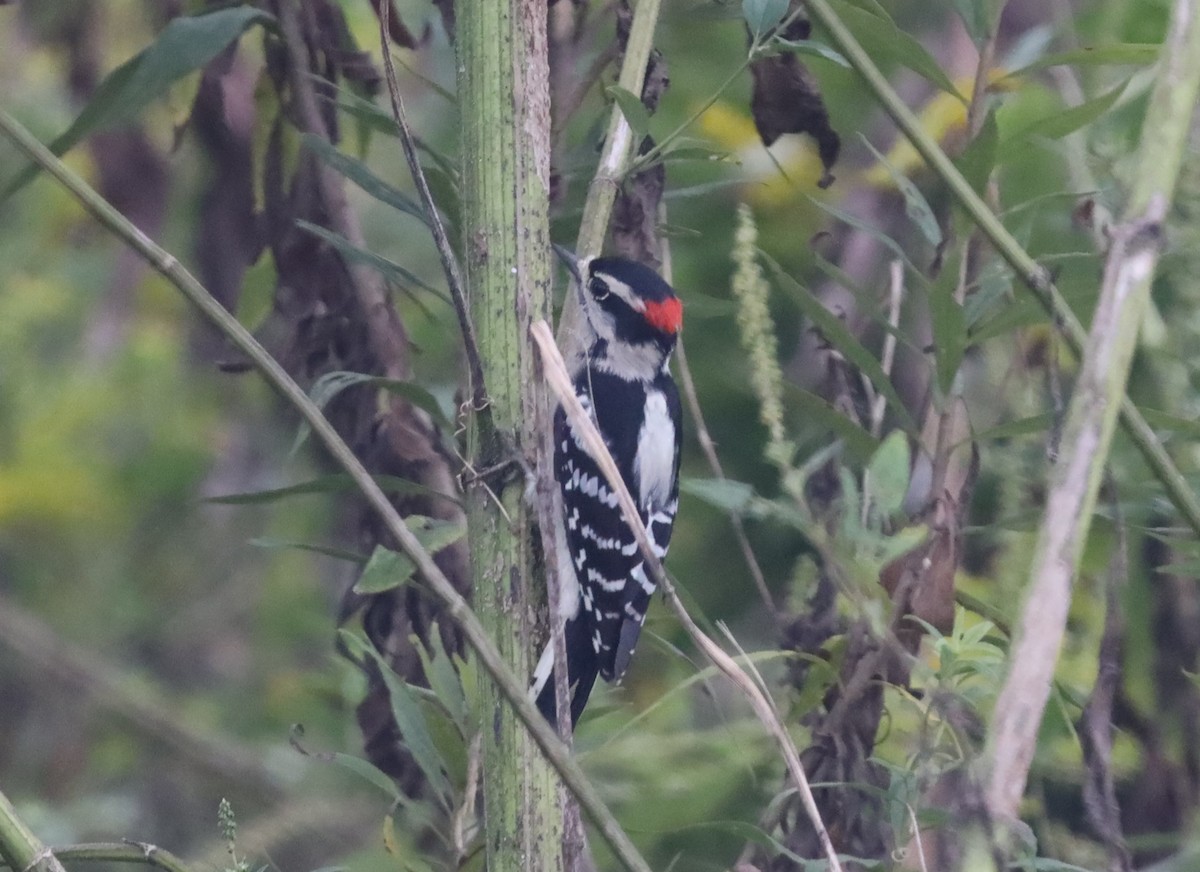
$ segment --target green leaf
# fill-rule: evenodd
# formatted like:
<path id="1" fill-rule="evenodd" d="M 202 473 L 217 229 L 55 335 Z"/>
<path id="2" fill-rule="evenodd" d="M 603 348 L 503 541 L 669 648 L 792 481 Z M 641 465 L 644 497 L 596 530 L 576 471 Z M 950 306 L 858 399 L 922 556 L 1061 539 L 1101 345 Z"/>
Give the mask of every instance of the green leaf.
<path id="1" fill-rule="evenodd" d="M 416 573 L 417 567 L 406 554 L 392 550 L 378 544 L 374 550 L 353 587 L 354 592 L 361 595 L 368 595 L 381 593 L 403 585 Z"/>
<path id="2" fill-rule="evenodd" d="M 753 39 L 756 44 L 772 29 L 780 23 L 787 12 L 789 4 L 788 0 L 743 0 L 742 7 L 742 13 Z"/>
<path id="3" fill-rule="evenodd" d="M 796 411 L 805 425 L 826 428 L 838 439 L 844 443 L 847 459 L 864 463 L 878 449 L 879 441 L 860 425 L 834 406 L 826 399 L 787 380 L 783 385 L 788 408 Z"/>
<path id="4" fill-rule="evenodd" d="M 934 348 L 938 386 L 943 396 L 949 395 L 968 344 L 968 335 L 963 307 L 954 296 L 959 274 L 957 267 L 958 257 L 953 257 L 954 262 L 945 266 L 928 299 Z"/>
<path id="5" fill-rule="evenodd" d="M 354 592 L 364 595 L 381 593 L 406 584 L 417 571 L 416 565 L 406 554 L 377 545 L 353 588 Z M 405 518 L 405 522 L 425 551 L 432 556 L 460 539 L 465 533 L 465 525 L 418 515 L 412 515 Z"/>
<path id="6" fill-rule="evenodd" d="M 720 510 L 733 515 L 745 515 L 755 495 L 753 486 L 742 482 L 726 479 L 702 478 L 686 478 L 680 481 L 680 490 Z"/>
<path id="7" fill-rule="evenodd" d="M 1004 78 L 1018 78 L 1031 72 L 1056 66 L 1070 65 L 1074 66 L 1087 65 L 1137 65 L 1141 66 L 1153 64 L 1158 58 L 1162 47 L 1158 44 L 1117 43 L 1102 46 L 1088 47 L 1047 55 L 1021 68 L 1007 74 Z"/>
<path id="8" fill-rule="evenodd" d="M 375 660 L 389 693 L 393 717 L 405 746 L 425 776 L 427 783 L 433 787 L 446 807 L 450 807 L 453 792 L 446 774 L 448 770 L 432 739 L 420 703 L 405 681 L 400 678 L 371 644 L 354 634 L 342 630 L 338 632 L 348 650 L 360 656 L 365 655 Z"/>
<path id="9" fill-rule="evenodd" d="M 423 669 L 432 690 L 458 728 L 464 739 L 470 737 L 471 731 L 469 711 L 460 675 L 455 668 L 453 658 L 446 651 L 436 622 L 433 622 L 427 634 L 428 645 L 413 636 L 411 641 L 422 662 Z"/>
<path id="10" fill-rule="evenodd" d="M 1058 111 L 1031 122 L 1009 135 L 1003 137 L 1003 145 L 1037 136 L 1055 139 L 1061 138 L 1087 125 L 1107 112 L 1119 99 L 1128 85 L 1130 80 L 1125 80 L 1107 92 L 1076 106 Z"/>
<path id="11" fill-rule="evenodd" d="M 869 379 L 877 390 L 887 398 L 891 410 L 900 420 L 905 430 L 912 432 L 916 431 L 915 423 L 878 360 L 859 341 L 839 318 L 828 310 L 812 293 L 785 273 L 778 263 L 765 254 L 759 253 L 763 260 L 771 269 L 780 285 L 786 289 L 802 311 L 830 344 L 841 353 Z"/>
<path id="12" fill-rule="evenodd" d="M 448 295 L 430 285 L 407 269 L 383 256 L 356 246 L 339 234 L 300 218 L 296 226 L 322 239 L 331 245 L 349 261 L 364 264 L 373 268 L 390 281 L 403 288 L 418 287 L 432 294 L 448 304 L 452 303 Z"/>
<path id="13" fill-rule="evenodd" d="M 792 40 L 778 39 L 771 45 L 799 54 L 819 58 L 830 61 L 847 69 L 851 68 L 851 64 L 841 53 L 821 42 L 810 40 Z"/>
<path id="14" fill-rule="evenodd" d="M 328 759 L 373 785 L 393 799 L 399 799 L 400 794 L 392 778 L 368 761 L 352 755 L 339 752 L 332 752 Z"/>
<path id="15" fill-rule="evenodd" d="M 894 516 L 901 507 L 909 484 L 911 457 L 909 441 L 905 433 L 897 430 L 888 435 L 883 441 L 869 463 L 864 479 L 864 494 L 884 518 Z"/>
<path id="16" fill-rule="evenodd" d="M 874 5 L 877 15 L 842 0 L 829 0 L 829 4 L 845 25 L 853 34 L 876 63 L 889 62 L 900 64 L 925 78 L 940 89 L 966 102 L 937 62 L 919 42 L 900 29 L 881 7 Z"/>
<path id="17" fill-rule="evenodd" d="M 995 0 L 954 0 L 954 5 L 968 33 L 976 44 L 980 44 L 986 41 L 991 35 L 997 23 L 1000 9 L 1000 4 Z"/>
<path id="18" fill-rule="evenodd" d="M 628 90 L 618 85 L 613 85 L 606 89 L 609 95 L 614 99 L 638 140 L 644 138 L 649 132 L 650 115 L 641 99 Z"/>
<path id="19" fill-rule="evenodd" d="M 272 15 L 251 6 L 237 6 L 195 16 L 175 18 L 165 27 L 152 44 L 113 71 L 100 83 L 88 104 L 67 130 L 48 146 L 56 156 L 61 156 L 89 134 L 133 119 L 148 105 L 166 93 L 177 80 L 205 66 L 253 24 L 274 22 Z M 0 194 L 0 203 L 36 177 L 39 171 L 38 165 L 30 165 L 17 175 Z"/>
<path id="20" fill-rule="evenodd" d="M 979 443 L 990 442 L 1042 433 L 1049 427 L 1053 420 L 1053 415 L 1047 412 L 1002 423 L 975 434 L 974 440 Z"/>
<path id="21" fill-rule="evenodd" d="M 305 482 L 278 488 L 222 495 L 204 498 L 202 502 L 232 505 L 246 505 L 272 503 L 289 497 L 314 494 L 342 493 L 357 490 L 358 484 L 346 473 L 336 473 L 317 477 Z M 374 479 L 383 489 L 404 495 L 432 496 L 461 505 L 461 500 L 454 496 L 445 494 L 398 476 L 376 475 Z"/>
<path id="22" fill-rule="evenodd" d="M 310 389 L 310 398 L 319 408 L 323 408 L 336 396 L 344 390 L 354 386 L 366 384 L 381 388 L 402 397 L 415 406 L 426 412 L 443 431 L 453 432 L 454 427 L 441 409 L 435 397 L 422 387 L 413 383 L 360 373 L 345 371 L 334 371 L 319 378 Z M 306 440 L 311 430 L 307 422 L 301 422 L 290 452 L 295 453 Z"/>
<path id="23" fill-rule="evenodd" d="M 361 564 L 366 562 L 367 558 L 357 553 L 334 547 L 290 540 L 283 540 L 264 537 L 260 537 L 249 540 L 249 544 L 258 547 L 269 549 L 290 549 L 306 551 L 337 559 Z"/>
<path id="24" fill-rule="evenodd" d="M 984 195 L 987 183 L 995 166 L 998 142 L 998 127 L 996 123 L 994 110 L 989 109 L 978 135 L 970 141 L 962 153 L 953 162 L 978 194 Z"/>
<path id="25" fill-rule="evenodd" d="M 429 227 L 430 221 L 423 208 L 408 195 L 379 178 L 365 163 L 343 153 L 325 139 L 307 133 L 302 136 L 303 146 L 312 152 L 323 162 L 351 181 L 369 195 L 401 212 L 413 216 Z"/>
<path id="26" fill-rule="evenodd" d="M 862 140 L 880 163 L 884 166 L 904 198 L 906 215 L 910 218 L 927 241 L 936 249 L 942 244 L 943 235 L 937 219 L 927 201 L 915 184 L 904 174 L 891 165 L 883 155 L 877 151 L 867 138 L 863 135 Z"/>

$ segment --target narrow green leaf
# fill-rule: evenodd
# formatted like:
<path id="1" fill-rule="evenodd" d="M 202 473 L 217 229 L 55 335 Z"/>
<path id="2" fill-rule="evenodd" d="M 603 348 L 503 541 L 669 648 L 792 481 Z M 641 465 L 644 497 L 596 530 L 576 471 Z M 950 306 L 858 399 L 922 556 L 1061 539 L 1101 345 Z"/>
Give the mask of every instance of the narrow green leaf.
<path id="1" fill-rule="evenodd" d="M 100 83 L 88 104 L 67 130 L 48 146 L 56 156 L 61 156 L 92 132 L 106 129 L 134 118 L 153 101 L 166 94 L 177 80 L 203 67 L 253 24 L 274 22 L 273 16 L 252 6 L 236 6 L 195 16 L 175 18 L 162 31 L 153 43 L 113 71 Z M 0 203 L 36 177 L 40 169 L 35 165 L 29 165 L 0 192 Z"/>
<path id="2" fill-rule="evenodd" d="M 888 162 L 884 155 L 877 151 L 867 138 L 863 135 L 862 140 L 875 157 L 885 168 L 904 198 L 906 215 L 910 218 L 924 237 L 935 249 L 941 245 L 943 238 L 941 228 L 936 217 L 924 196 L 912 181 Z"/>
<path id="3" fill-rule="evenodd" d="M 427 723 L 419 702 L 408 686 L 393 670 L 372 645 L 354 634 L 342 630 L 338 633 L 348 649 L 357 654 L 368 656 L 375 660 L 389 693 L 393 717 L 405 746 L 425 776 L 427 783 L 432 786 L 445 806 L 450 808 L 453 792 L 446 774 L 448 770 L 430 735 Z"/>
<path id="4" fill-rule="evenodd" d="M 888 435 L 883 441 L 869 463 L 864 480 L 865 495 L 885 519 L 899 512 L 908 488 L 911 463 L 910 445 L 906 434 L 897 430 Z"/>
<path id="5" fill-rule="evenodd" d="M 403 192 L 379 178 L 365 163 L 343 153 L 332 144 L 323 138 L 307 133 L 302 136 L 303 145 L 325 163 L 359 187 L 370 196 L 403 213 L 413 216 L 429 227 L 430 221 L 423 208 L 414 200 Z"/>
<path id="6" fill-rule="evenodd" d="M 1200 440 L 1200 421 L 1182 418 L 1163 411 L 1148 408 L 1143 406 L 1139 406 L 1140 411 L 1147 422 L 1154 428 L 1178 433 L 1192 440 Z"/>
<path id="7" fill-rule="evenodd" d="M 1085 48 L 1046 55 L 1027 65 L 1007 74 L 1005 78 L 1018 78 L 1032 72 L 1057 66 L 1069 65 L 1073 66 L 1090 65 L 1134 65 L 1143 66 L 1152 64 L 1158 59 L 1162 47 L 1158 44 L 1119 43 Z"/>
<path id="8" fill-rule="evenodd" d="M 1051 424 L 1053 417 L 1051 413 L 1042 413 L 1002 423 L 975 434 L 974 439 L 978 443 L 991 442 L 1023 436 L 1043 433 Z"/>
<path id="9" fill-rule="evenodd" d="M 650 116 L 648 111 L 640 99 L 630 91 L 617 85 L 613 85 L 606 89 L 608 93 L 616 102 L 638 141 L 643 138 L 649 133 Z"/>
<path id="10" fill-rule="evenodd" d="M 811 292 L 785 273 L 778 263 L 768 256 L 760 253 L 763 260 L 771 269 L 776 279 L 827 341 L 841 353 L 869 379 L 877 390 L 887 398 L 891 410 L 900 420 L 904 429 L 911 433 L 916 431 L 915 423 L 879 362 L 858 340 L 838 317 L 829 311 Z"/>
<path id="11" fill-rule="evenodd" d="M 381 790 L 386 795 L 395 800 L 400 799 L 400 794 L 392 778 L 368 761 L 342 752 L 332 752 L 328 759 Z"/>
<path id="12" fill-rule="evenodd" d="M 356 246 L 340 235 L 316 224 L 301 219 L 296 221 L 296 226 L 322 239 L 331 245 L 348 260 L 372 267 L 387 279 L 402 288 L 417 287 L 430 293 L 448 304 L 452 303 L 447 294 L 430 285 L 407 269 L 383 256 Z"/>
<path id="13" fill-rule="evenodd" d="M 832 435 L 843 442 L 846 458 L 852 462 L 865 463 L 878 448 L 879 441 L 860 425 L 836 408 L 826 399 L 791 382 L 784 382 L 784 392 L 788 408 L 796 410 L 806 426 L 829 429 Z"/>
<path id="14" fill-rule="evenodd" d="M 1087 125 L 1107 112 L 1119 99 L 1128 85 L 1130 80 L 1125 80 L 1107 92 L 1076 106 L 1062 110 L 1032 121 L 1011 134 L 1003 137 L 1003 145 L 1037 136 L 1055 139 L 1061 138 Z"/>
<path id="15" fill-rule="evenodd" d="M 434 621 L 427 634 L 428 645 L 422 643 L 414 636 L 411 641 L 422 662 L 423 669 L 432 690 L 458 728 L 465 740 L 472 732 L 468 707 L 460 675 L 455 667 L 453 658 L 446 652 L 438 625 Z"/>
<path id="16" fill-rule="evenodd" d="M 788 0 L 743 0 L 742 7 L 742 13 L 753 39 L 756 44 L 773 28 L 781 22 L 788 9 L 789 4 Z"/>
<path id="17" fill-rule="evenodd" d="M 919 42 L 899 28 L 880 6 L 874 5 L 878 15 L 842 0 L 829 0 L 829 4 L 845 25 L 877 63 L 890 62 L 900 64 L 925 78 L 941 90 L 967 102 L 937 62 Z"/>
<path id="18" fill-rule="evenodd" d="M 724 512 L 740 516 L 746 513 L 755 495 L 751 485 L 742 482 L 726 479 L 702 478 L 685 478 L 680 481 L 680 490 Z"/>
<path id="19" fill-rule="evenodd" d="M 998 130 L 993 109 L 989 109 L 979 133 L 953 162 L 978 194 L 984 195 L 988 180 L 995 166 L 998 142 Z"/>
<path id="20" fill-rule="evenodd" d="M 772 45 L 803 55 L 825 59 L 845 68 L 851 68 L 849 61 L 838 51 L 821 42 L 812 40 L 791 40 L 777 39 Z"/>
<path id="21" fill-rule="evenodd" d="M 357 553 L 331 546 L 324 546 L 316 544 L 296 541 L 275 539 L 266 537 L 260 537 L 249 540 L 250 545 L 267 549 L 290 549 L 306 551 L 341 560 L 362 564 L 366 562 L 367 558 Z"/>
<path id="22" fill-rule="evenodd" d="M 222 495 L 204 498 L 202 502 L 232 505 L 247 505 L 271 503 L 294 496 L 350 492 L 357 490 L 357 485 L 351 477 L 343 472 L 318 477 L 305 482 L 278 488 Z M 461 505 L 461 500 L 454 496 L 445 494 L 398 476 L 378 475 L 373 478 L 383 489 L 404 495 L 432 496 Z"/>
<path id="23" fill-rule="evenodd" d="M 443 431 L 452 432 L 454 427 L 442 410 L 435 397 L 417 384 L 367 374 L 344 371 L 335 371 L 324 375 L 315 382 L 310 390 L 310 397 L 317 406 L 322 408 L 342 391 L 353 386 L 367 384 L 384 389 L 399 396 L 426 412 Z M 307 422 L 301 422 L 290 452 L 295 453 L 306 440 L 311 430 Z"/>
<path id="24" fill-rule="evenodd" d="M 957 266 L 959 258 L 956 254 L 944 268 L 928 297 L 931 327 L 933 338 L 938 386 L 943 396 L 948 396 L 968 345 L 968 337 L 965 317 L 962 306 L 954 296 L 959 274 Z"/>

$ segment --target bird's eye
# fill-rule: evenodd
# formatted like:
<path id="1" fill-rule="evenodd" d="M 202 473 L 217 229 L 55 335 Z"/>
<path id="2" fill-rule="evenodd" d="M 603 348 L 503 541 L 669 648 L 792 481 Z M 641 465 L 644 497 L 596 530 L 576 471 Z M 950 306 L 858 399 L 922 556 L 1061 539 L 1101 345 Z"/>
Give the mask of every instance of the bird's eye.
<path id="1" fill-rule="evenodd" d="M 589 282 L 589 289 L 595 299 L 599 301 L 608 297 L 610 293 L 608 286 L 600 277 L 592 277 Z"/>

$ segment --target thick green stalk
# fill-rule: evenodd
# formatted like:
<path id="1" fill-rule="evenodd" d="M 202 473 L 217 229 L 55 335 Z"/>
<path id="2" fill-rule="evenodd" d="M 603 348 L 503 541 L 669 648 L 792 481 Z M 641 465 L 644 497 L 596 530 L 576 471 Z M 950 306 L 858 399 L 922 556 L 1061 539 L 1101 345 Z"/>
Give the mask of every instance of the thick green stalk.
<path id="1" fill-rule="evenodd" d="M 859 74 L 882 106 L 986 237 L 1053 318 L 1069 347 L 1077 354 L 1082 353 L 1087 340 L 1086 330 L 1062 297 L 1046 270 L 1027 253 L 973 189 L 891 86 L 863 48 L 824 0 L 805 0 L 813 19 L 827 30 L 833 42 Z M 1185 522 L 1200 535 L 1200 502 L 1152 429 L 1131 400 L 1122 395 L 1119 399 L 1120 422 L 1127 435 L 1139 450 Z"/>
<path id="2" fill-rule="evenodd" d="M 508 666 L 467 602 L 456 590 L 410 530 L 382 490 L 315 403 L 243 325 L 217 301 L 207 289 L 166 250 L 157 245 L 44 146 L 22 125 L 0 108 L 0 132 L 66 188 L 103 225 L 123 241 L 194 304 L 204 317 L 256 366 L 272 387 L 299 413 L 329 453 L 332 460 L 347 473 L 402 550 L 416 565 L 419 578 L 445 607 L 445 615 L 454 623 L 484 669 L 503 693 L 507 705 L 513 709 L 614 852 L 622 866 L 631 872 L 649 872 L 649 868 L 555 731 L 547 724 L 526 694 L 526 675 L 519 678 Z"/>
<path id="3" fill-rule="evenodd" d="M 490 401 L 491 417 L 473 415 L 468 450 L 475 477 L 467 486 L 475 608 L 509 668 L 519 675 L 532 675 L 538 609 L 545 601 L 544 586 L 537 578 L 532 537 L 535 510 L 525 498 L 524 460 L 534 457 L 538 437 L 549 424 L 547 396 L 526 339 L 531 320 L 548 317 L 550 276 L 548 219 L 550 108 L 545 5 L 537 0 L 461 0 L 457 5 L 458 94 L 461 116 L 463 223 L 468 298 Z M 555 777 L 493 682 L 481 677 L 482 710 L 488 714 L 483 725 L 483 789 L 488 867 L 491 872 L 547 872 L 561 868 L 563 821 Z"/>
<path id="4" fill-rule="evenodd" d="M 1175 187 L 1200 84 L 1200 5 L 1194 0 L 1176 0 L 1161 67 L 1142 130 L 1138 166 L 1123 221 L 1113 228 L 1100 294 L 1065 423 L 1060 456 L 1052 470 L 1045 511 L 1031 567 L 1031 579 L 1013 647 L 1008 676 L 998 698 L 988 738 L 985 766 L 988 772 L 987 801 L 993 819 L 1015 818 L 1024 789 L 1065 628 L 1073 581 L 1090 525 L 1139 333 L 1149 301 L 1150 289 L 1163 241 L 1163 228 Z"/>
<path id="5" fill-rule="evenodd" d="M 64 872 L 62 865 L 52 852 L 47 849 L 19 817 L 15 809 L 4 793 L 0 791 L 0 859 L 15 872 Z"/>

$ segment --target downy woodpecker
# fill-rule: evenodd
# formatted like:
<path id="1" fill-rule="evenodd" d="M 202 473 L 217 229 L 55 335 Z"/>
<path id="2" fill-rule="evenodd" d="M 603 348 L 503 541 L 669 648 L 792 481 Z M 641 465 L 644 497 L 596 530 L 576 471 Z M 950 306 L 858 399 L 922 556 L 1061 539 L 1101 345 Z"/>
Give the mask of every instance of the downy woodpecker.
<path id="1" fill-rule="evenodd" d="M 600 258 L 579 262 L 567 250 L 554 246 L 572 274 L 583 313 L 582 357 L 571 372 L 575 393 L 600 432 L 640 512 L 658 557 L 665 558 L 677 508 L 681 434 L 681 409 L 678 391 L 668 368 L 682 322 L 682 304 L 670 286 L 651 269 L 626 259 Z M 572 724 L 578 721 L 598 675 L 610 682 L 620 680 L 630 663 L 655 585 L 646 570 L 635 538 L 625 522 L 618 501 L 591 455 L 578 439 L 560 405 L 554 416 L 554 471 L 562 495 L 563 515 L 557 537 L 561 615 L 565 635 Z M 548 644 L 536 668 L 531 692 L 544 716 L 553 724 L 556 711 L 552 645 Z"/>

